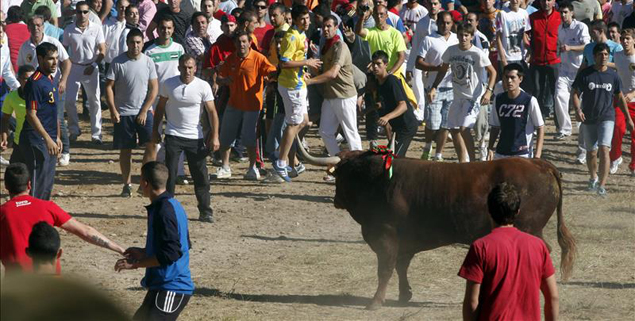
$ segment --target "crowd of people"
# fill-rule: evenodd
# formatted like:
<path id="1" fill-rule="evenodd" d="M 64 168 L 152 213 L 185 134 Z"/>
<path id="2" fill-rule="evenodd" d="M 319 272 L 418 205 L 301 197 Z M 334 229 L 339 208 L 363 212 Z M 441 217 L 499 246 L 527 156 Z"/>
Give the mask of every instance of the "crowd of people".
<path id="1" fill-rule="evenodd" d="M 568 141 L 574 126 L 570 114 L 573 110 L 579 127 L 577 162 L 587 165 L 589 176 L 588 190 L 605 197 L 608 174 L 617 172 L 623 160 L 621 143 L 628 129 L 631 133 L 630 173 L 635 178 L 635 140 L 632 133 L 635 101 L 635 4 L 626 0 L 601 3 L 595 0 L 527 0 L 405 0 L 324 0 L 238 0 L 90 0 L 86 1 L 16 0 L 2 2 L 2 87 L 2 150 L 14 149 L 6 164 L 24 163 L 28 172 L 30 194 L 36 199 L 50 200 L 57 166 L 71 166 L 72 147 L 81 135 L 79 109 L 90 121 L 90 143 L 103 145 L 102 110 L 108 110 L 114 129 L 112 148 L 118 150 L 124 197 L 132 196 L 132 149 L 144 147 L 142 163 L 150 167 L 137 191 L 157 202 L 172 202 L 169 218 L 178 231 L 170 234 L 186 250 L 181 209 L 170 200 L 177 184 L 188 184 L 183 167 L 186 159 L 192 177 L 201 222 L 214 222 L 210 193 L 210 180 L 231 178 L 230 158 L 233 153 L 250 161 L 244 180 L 261 180 L 265 159 L 272 161 L 266 182 L 289 183 L 306 169 L 295 154 L 311 124 L 317 124 L 328 154 L 335 155 L 343 149 L 362 150 L 359 121 L 365 121 L 365 138 L 373 149 L 382 134 L 395 139 L 394 155 L 404 157 L 423 123 L 424 141 L 422 160 L 443 161 L 443 149 L 450 133 L 459 162 L 482 161 L 510 157 L 541 158 L 546 122 L 554 121 L 557 140 Z M 182 252 L 177 247 L 146 257 L 138 250 L 124 251 L 128 259 L 118 262 L 117 269 L 129 268 L 141 258 L 153 257 L 139 266 L 150 267 L 180 260 L 171 254 Z M 97 234 L 92 242 L 123 254 L 124 249 Z M 69 218 L 59 214 L 53 225 L 64 227 Z M 218 168 L 213 174 L 207 172 L 210 157 Z"/>

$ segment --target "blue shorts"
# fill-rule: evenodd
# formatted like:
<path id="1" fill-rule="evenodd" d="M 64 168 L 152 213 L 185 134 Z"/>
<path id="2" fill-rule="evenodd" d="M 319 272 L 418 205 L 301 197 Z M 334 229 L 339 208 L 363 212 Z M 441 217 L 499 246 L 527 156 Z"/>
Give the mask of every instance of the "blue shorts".
<path id="1" fill-rule="evenodd" d="M 220 142 L 221 146 L 231 146 L 234 141 L 237 138 L 239 131 L 242 145 L 246 147 L 256 147 L 257 133 L 257 127 L 260 111 L 244 111 L 236 109 L 232 106 L 228 105 L 224 112 L 220 132 Z"/>
<path id="2" fill-rule="evenodd" d="M 613 132 L 615 121 L 602 121 L 595 124 L 582 124 L 579 130 L 584 132 L 584 146 L 587 151 L 594 151 L 598 149 L 598 146 L 604 146 L 610 149 L 613 136 Z"/>
<path id="3" fill-rule="evenodd" d="M 136 116 L 120 116 L 120 122 L 114 124 L 113 145 L 113 149 L 132 149 L 145 144 L 151 141 L 151 136 L 153 124 L 153 112 L 148 111 L 144 127 L 136 122 Z M 138 143 L 136 142 L 138 137 Z"/>

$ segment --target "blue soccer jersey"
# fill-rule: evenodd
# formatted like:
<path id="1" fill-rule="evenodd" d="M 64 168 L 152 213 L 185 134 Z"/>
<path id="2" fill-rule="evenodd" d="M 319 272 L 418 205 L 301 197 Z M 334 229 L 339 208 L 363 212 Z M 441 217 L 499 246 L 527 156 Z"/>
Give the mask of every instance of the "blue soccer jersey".
<path id="1" fill-rule="evenodd" d="M 36 114 L 38 118 L 45 130 L 54 141 L 57 137 L 57 106 L 58 98 L 57 83 L 52 76 L 46 76 L 38 70 L 30 77 L 25 86 L 24 91 L 27 112 L 31 110 L 37 110 Z M 21 132 L 20 141 L 28 139 L 32 143 L 42 143 L 44 138 L 35 130 L 28 121 L 25 121 Z"/>
<path id="2" fill-rule="evenodd" d="M 490 116 L 490 125 L 494 127 L 500 127 L 500 132 L 499 141 L 496 148 L 496 153 L 508 156 L 515 156 L 531 154 L 533 133 L 535 129 L 544 125 L 539 106 L 535 97 L 534 97 L 522 91 L 517 98 L 510 98 L 506 92 L 500 94 L 495 97 L 494 108 Z"/>

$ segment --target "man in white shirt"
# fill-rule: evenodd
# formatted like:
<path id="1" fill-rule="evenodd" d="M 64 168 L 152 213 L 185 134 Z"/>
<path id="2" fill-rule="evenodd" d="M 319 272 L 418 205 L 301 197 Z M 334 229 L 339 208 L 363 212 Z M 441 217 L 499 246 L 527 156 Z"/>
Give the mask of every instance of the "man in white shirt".
<path id="1" fill-rule="evenodd" d="M 509 63 L 516 62 L 520 63 L 525 67 L 524 59 L 526 55 L 525 43 L 529 41 L 526 33 L 531 29 L 528 12 L 524 9 L 520 8 L 520 0 L 510 0 L 509 12 L 501 11 L 496 18 L 496 37 L 500 61 L 503 67 Z"/>
<path id="2" fill-rule="evenodd" d="M 69 119 L 70 140 L 74 141 L 81 134 L 77 112 L 76 102 L 80 84 L 85 88 L 89 105 L 91 128 L 91 140 L 98 145 L 102 145 L 100 96 L 98 64 L 103 60 L 106 50 L 105 38 L 101 26 L 88 21 L 89 6 L 86 2 L 82 1 L 76 5 L 76 21 L 65 28 L 63 43 L 68 48 L 72 65 L 67 84 L 67 98 L 65 102 L 65 108 Z"/>
<path id="3" fill-rule="evenodd" d="M 610 21 L 618 23 L 621 29 L 624 19 L 627 17 L 633 12 L 633 0 L 614 0 L 611 5 L 610 13 L 611 17 Z"/>
<path id="4" fill-rule="evenodd" d="M 167 122 L 165 132 L 166 162 L 169 172 L 167 187 L 169 193 L 174 195 L 178 160 L 181 152 L 185 151 L 195 188 L 195 194 L 198 202 L 199 220 L 206 222 L 214 222 L 212 209 L 210 203 L 210 185 L 206 161 L 210 150 L 215 151 L 220 148 L 219 135 L 219 122 L 217 113 L 213 102 L 214 98 L 210 84 L 196 77 L 196 59 L 187 53 L 179 57 L 179 67 L 180 75 L 168 79 L 160 85 L 160 96 L 154 116 L 154 124 L 152 134 L 153 142 L 159 144 L 161 140 L 159 129 L 165 115 Z M 201 108 L 205 108 L 208 122 L 212 125 L 212 130 L 208 137 L 204 137 L 201 121 Z"/>
<path id="5" fill-rule="evenodd" d="M 630 113 L 631 119 L 635 119 L 635 32 L 631 29 L 623 29 L 621 35 L 622 46 L 624 50 L 614 54 L 614 61 L 617 68 L 617 72 L 622 84 L 622 92 L 627 103 L 628 111 Z M 623 138 L 626 132 L 626 118 L 622 111 L 616 107 L 615 110 L 616 116 L 611 149 L 609 155 L 611 163 L 609 173 L 613 174 L 617 173 L 619 166 L 623 161 L 622 156 L 622 146 Z M 630 146 L 631 156 L 631 160 L 629 166 L 631 177 L 635 177 L 635 136 L 631 130 Z"/>
<path id="6" fill-rule="evenodd" d="M 400 11 L 399 15 L 403 21 L 406 28 L 407 28 L 411 37 L 413 35 L 416 29 L 416 25 L 420 19 L 427 15 L 428 15 L 428 10 L 424 6 L 419 4 L 416 0 L 408 0 L 406 4 Z"/>
<path id="7" fill-rule="evenodd" d="M 555 114 L 556 114 L 558 134 L 555 139 L 564 139 L 571 135 L 572 131 L 572 124 L 569 112 L 569 103 L 571 87 L 582 62 L 583 58 L 583 52 L 585 45 L 590 42 L 590 36 L 587 25 L 578 21 L 573 18 L 573 6 L 569 3 L 563 3 L 560 7 L 560 13 L 562 17 L 562 23 L 558 30 L 558 42 L 560 50 L 561 61 L 558 72 L 558 78 L 556 84 Z"/>
<path id="8" fill-rule="evenodd" d="M 62 152 L 58 164 L 61 166 L 68 166 L 70 161 L 70 150 L 67 126 L 64 120 L 64 103 L 63 94 L 65 93 L 67 81 L 71 68 L 71 62 L 67 52 L 60 42 L 56 38 L 44 35 L 44 17 L 37 15 L 33 15 L 28 21 L 28 25 L 31 36 L 28 40 L 24 42 L 20 48 L 18 56 L 18 66 L 26 65 L 30 65 L 37 69 L 38 63 L 36 52 L 36 47 L 42 43 L 51 43 L 57 47 L 59 64 L 61 68 L 61 72 L 57 71 L 54 77 L 59 83 L 59 90 L 60 100 L 58 103 L 58 118 L 60 125 L 61 138 L 63 145 Z"/>
<path id="9" fill-rule="evenodd" d="M 425 109 L 425 135 L 423 153 L 420 159 L 429 160 L 433 159 L 431 154 L 432 144 L 433 139 L 436 143 L 436 152 L 434 156 L 434 160 L 440 161 L 443 160 L 442 153 L 447 137 L 449 129 L 447 118 L 449 108 L 453 100 L 452 83 L 452 76 L 450 70 L 445 76 L 439 86 L 437 95 L 434 100 L 429 102 Z M 437 72 L 443 64 L 442 56 L 449 46 L 458 44 L 458 40 L 455 34 L 451 32 L 454 25 L 452 17 L 449 12 L 444 11 L 439 13 L 437 19 L 438 32 L 427 36 L 423 41 L 421 48 L 417 54 L 416 68 L 426 72 L 425 83 L 426 87 L 431 87 L 436 77 Z"/>
<path id="10" fill-rule="evenodd" d="M 120 40 L 122 33 L 126 26 L 125 15 L 125 10 L 130 4 L 128 0 L 119 0 L 117 3 L 117 18 L 111 17 L 103 24 L 103 31 L 106 43 L 106 51 L 104 60 L 106 64 L 106 71 L 109 65 L 115 57 L 124 52 L 120 48 L 121 43 Z"/>
<path id="11" fill-rule="evenodd" d="M 451 46 L 442 55 L 443 64 L 437 73 L 436 78 L 429 91 L 429 100 L 434 101 L 437 89 L 449 68 L 452 67 L 453 100 L 448 113 L 448 126 L 451 130 L 456 152 L 460 162 L 467 162 L 475 159 L 474 141 L 470 131 L 475 124 L 481 105 L 489 105 L 496 79 L 496 73 L 486 53 L 472 44 L 475 28 L 468 24 L 463 23 L 457 29 L 457 34 L 460 44 Z M 483 69 L 487 72 L 488 78 L 487 88 L 484 88 Z"/>
<path id="12" fill-rule="evenodd" d="M 217 38 L 223 33 L 221 29 L 221 23 L 219 19 L 215 19 L 213 15 L 216 9 L 214 0 L 201 0 L 200 11 L 204 13 L 208 17 L 207 34 L 209 35 L 209 39 L 212 44 L 215 43 Z"/>

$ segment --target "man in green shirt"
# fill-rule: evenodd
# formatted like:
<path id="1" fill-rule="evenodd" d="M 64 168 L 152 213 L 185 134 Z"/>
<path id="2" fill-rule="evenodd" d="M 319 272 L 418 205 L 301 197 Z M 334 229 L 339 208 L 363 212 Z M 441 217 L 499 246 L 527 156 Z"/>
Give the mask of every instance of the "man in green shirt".
<path id="1" fill-rule="evenodd" d="M 30 65 L 23 65 L 18 70 L 18 79 L 20 86 L 18 89 L 11 92 L 7 95 L 2 106 L 2 114 L 1 127 L 2 129 L 0 141 L 0 147 L 2 151 L 7 149 L 9 141 L 9 124 L 13 114 L 15 114 L 15 119 L 16 123 L 14 133 L 14 139 L 13 150 L 9 162 L 12 164 L 18 162 L 24 162 L 23 158 L 19 150 L 19 138 L 26 115 L 26 105 L 23 92 L 24 85 L 31 75 L 35 72 L 35 68 Z"/>
<path id="2" fill-rule="evenodd" d="M 26 16 L 27 21 L 31 16 L 35 14 L 35 10 L 40 6 L 44 6 L 48 7 L 51 11 L 51 23 L 56 26 L 58 26 L 57 13 L 57 7 L 55 3 L 51 0 L 24 0 L 20 7 L 22 11 Z"/>

